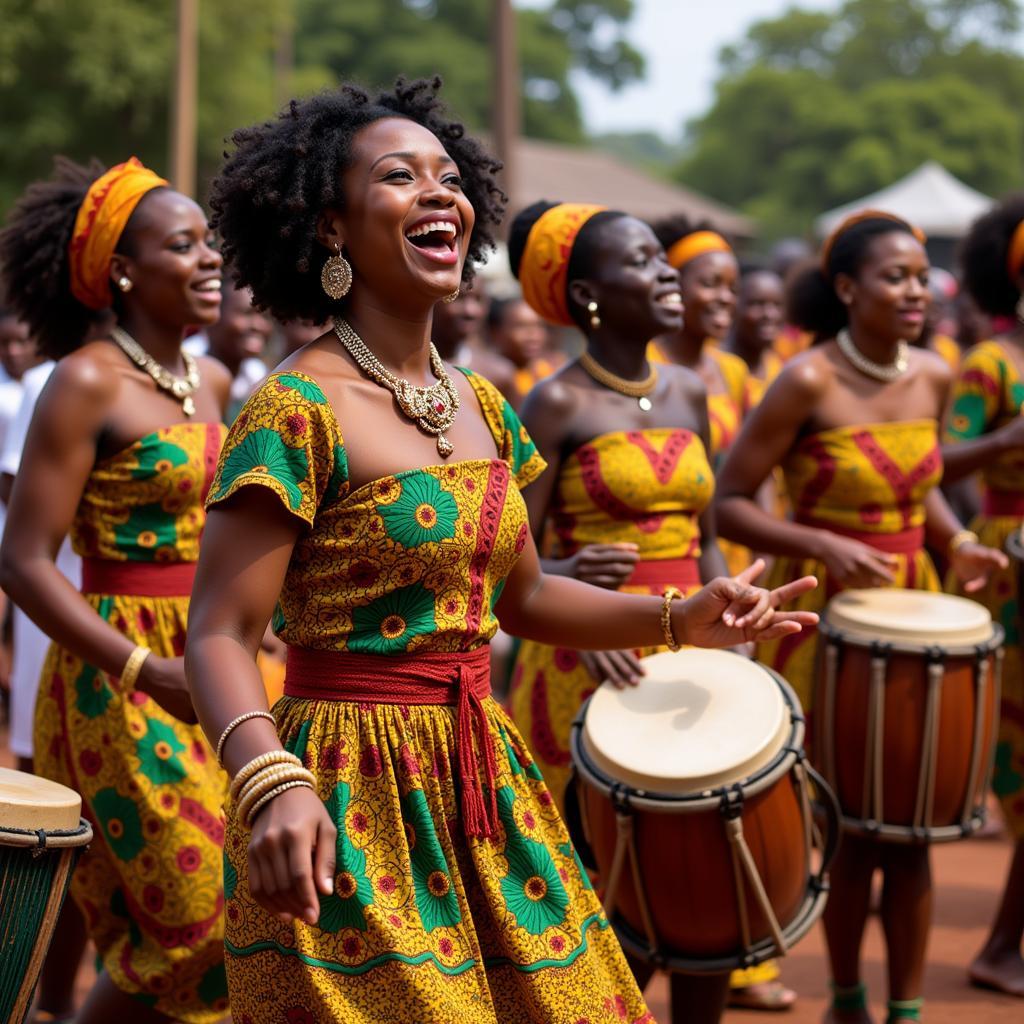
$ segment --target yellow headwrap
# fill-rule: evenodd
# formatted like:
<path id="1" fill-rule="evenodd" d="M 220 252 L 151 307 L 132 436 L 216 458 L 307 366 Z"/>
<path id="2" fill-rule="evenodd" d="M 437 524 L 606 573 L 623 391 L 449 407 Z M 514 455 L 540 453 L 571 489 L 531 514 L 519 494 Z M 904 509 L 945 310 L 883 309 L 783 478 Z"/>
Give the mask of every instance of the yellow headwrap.
<path id="1" fill-rule="evenodd" d="M 921 229 L 910 224 L 899 216 L 883 211 L 869 208 L 853 214 L 844 219 L 829 235 L 823 243 L 821 253 L 821 270 L 827 277 L 830 257 L 835 244 L 839 237 L 848 230 L 857 224 L 867 220 L 877 219 L 888 220 L 896 224 L 908 227 L 913 235 L 923 246 L 928 238 Z"/>
<path id="2" fill-rule="evenodd" d="M 69 248 L 70 287 L 75 298 L 90 309 L 98 310 L 110 307 L 113 302 L 109 279 L 111 259 L 126 224 L 142 197 L 150 191 L 170 183 L 147 168 L 133 156 L 127 161 L 112 167 L 91 185 L 78 211 Z"/>
<path id="3" fill-rule="evenodd" d="M 1007 271 L 1012 282 L 1016 283 L 1017 279 L 1024 264 L 1024 220 L 1016 228 L 1011 238 L 1007 256 Z"/>
<path id="4" fill-rule="evenodd" d="M 710 230 L 699 230 L 686 235 L 674 243 L 667 251 L 667 259 L 671 266 L 678 270 L 697 257 L 709 252 L 720 252 L 733 253 L 733 249 L 722 235 Z"/>
<path id="5" fill-rule="evenodd" d="M 519 277 L 524 299 L 538 315 L 553 324 L 572 326 L 574 322 L 569 313 L 566 291 L 568 266 L 574 243 L 580 231 L 589 219 L 607 208 L 597 205 L 563 203 L 549 209 L 534 223 L 527 238 L 520 264 Z"/>

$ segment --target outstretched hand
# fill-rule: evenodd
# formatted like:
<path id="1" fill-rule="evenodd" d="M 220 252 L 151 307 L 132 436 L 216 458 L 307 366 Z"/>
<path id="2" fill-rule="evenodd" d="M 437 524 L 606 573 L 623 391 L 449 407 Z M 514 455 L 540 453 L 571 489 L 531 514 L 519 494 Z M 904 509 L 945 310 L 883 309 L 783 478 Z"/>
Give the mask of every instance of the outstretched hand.
<path id="1" fill-rule="evenodd" d="M 682 642 L 703 648 L 723 648 L 746 642 L 762 642 L 797 633 L 804 628 L 816 626 L 819 616 L 813 612 L 795 611 L 779 611 L 780 607 L 817 586 L 817 579 L 812 576 L 804 577 L 771 591 L 751 585 L 765 568 L 763 559 L 757 559 L 750 567 L 732 578 L 722 577 L 714 579 L 689 599 L 679 602 L 673 610 L 673 624 L 676 637 Z"/>

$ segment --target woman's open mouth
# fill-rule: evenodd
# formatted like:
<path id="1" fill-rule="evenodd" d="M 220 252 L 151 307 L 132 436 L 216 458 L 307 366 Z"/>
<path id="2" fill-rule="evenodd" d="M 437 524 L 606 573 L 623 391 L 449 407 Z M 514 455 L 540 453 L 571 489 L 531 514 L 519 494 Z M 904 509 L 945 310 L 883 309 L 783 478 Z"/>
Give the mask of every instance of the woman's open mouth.
<path id="1" fill-rule="evenodd" d="M 406 232 L 405 236 L 410 245 L 424 256 L 435 262 L 446 265 L 456 264 L 460 258 L 458 245 L 459 231 L 457 224 L 447 220 L 435 220 L 420 223 Z"/>

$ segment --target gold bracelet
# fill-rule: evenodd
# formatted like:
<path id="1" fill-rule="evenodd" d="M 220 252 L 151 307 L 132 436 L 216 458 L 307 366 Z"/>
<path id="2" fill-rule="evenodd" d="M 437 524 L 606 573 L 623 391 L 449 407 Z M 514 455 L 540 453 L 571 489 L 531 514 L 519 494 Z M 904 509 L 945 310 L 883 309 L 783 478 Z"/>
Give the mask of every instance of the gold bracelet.
<path id="1" fill-rule="evenodd" d="M 292 766 L 275 766 L 259 774 L 239 797 L 236 813 L 241 821 L 246 821 L 254 804 L 266 794 L 283 783 L 294 781 L 304 782 L 313 785 L 316 779 L 308 771 Z"/>
<path id="2" fill-rule="evenodd" d="M 673 586 L 669 586 L 664 590 L 661 614 L 661 624 L 666 646 L 673 652 L 680 650 L 683 645 L 676 639 L 671 618 L 672 602 L 683 596 L 680 590 Z"/>
<path id="3" fill-rule="evenodd" d="M 974 544 L 979 543 L 979 536 L 974 532 L 967 529 L 962 529 L 953 535 L 948 544 L 948 552 L 951 557 L 958 552 L 960 548 L 969 543 Z"/>
<path id="4" fill-rule="evenodd" d="M 283 749 L 269 751 L 254 758 L 249 762 L 237 773 L 230 786 L 230 795 L 232 799 L 236 799 L 244 784 L 259 770 L 271 764 L 287 763 L 301 766 L 302 762 L 297 756 Z"/>
<path id="5" fill-rule="evenodd" d="M 227 739 L 233 730 L 238 726 L 244 722 L 256 718 L 264 718 L 268 720 L 276 726 L 276 721 L 271 713 L 265 710 L 253 710 L 240 715 L 230 721 L 221 734 L 216 747 L 216 758 L 218 762 L 222 764 L 222 752 Z"/>
<path id="6" fill-rule="evenodd" d="M 247 827 L 251 829 L 260 810 L 278 796 L 287 790 L 299 787 L 314 788 L 309 782 L 296 780 L 294 781 L 286 782 L 267 793 L 253 806 L 249 813 L 248 818 L 243 824 Z"/>
<path id="7" fill-rule="evenodd" d="M 152 651 L 148 648 L 138 644 L 129 655 L 120 674 L 120 683 L 122 690 L 129 690 L 134 688 L 144 663 Z"/>

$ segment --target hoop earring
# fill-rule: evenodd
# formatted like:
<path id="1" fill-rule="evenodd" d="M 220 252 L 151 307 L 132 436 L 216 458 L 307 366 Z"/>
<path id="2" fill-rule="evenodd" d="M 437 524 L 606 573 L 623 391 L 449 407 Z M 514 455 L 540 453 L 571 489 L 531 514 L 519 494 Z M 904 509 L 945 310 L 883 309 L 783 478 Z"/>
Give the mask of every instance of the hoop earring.
<path id="1" fill-rule="evenodd" d="M 587 310 L 590 314 L 590 325 L 593 330 L 599 329 L 601 325 L 601 320 L 597 313 L 598 307 L 596 301 L 590 301 L 587 306 Z"/>
<path id="2" fill-rule="evenodd" d="M 1015 311 L 1018 321 L 1024 324 L 1024 292 L 1022 292 L 1016 304 Z"/>
<path id="3" fill-rule="evenodd" d="M 122 293 L 126 293 L 132 289 L 133 285 L 132 281 L 124 275 L 117 280 L 117 286 Z"/>
<path id="4" fill-rule="evenodd" d="M 352 267 L 341 253 L 341 246 L 336 243 L 336 253 L 327 259 L 322 269 L 321 276 L 321 285 L 324 292 L 333 300 L 339 300 L 345 297 L 350 290 L 353 279 Z"/>
<path id="5" fill-rule="evenodd" d="M 460 296 L 460 289 L 456 289 L 455 291 L 445 296 L 442 301 L 447 304 L 454 303 Z"/>

